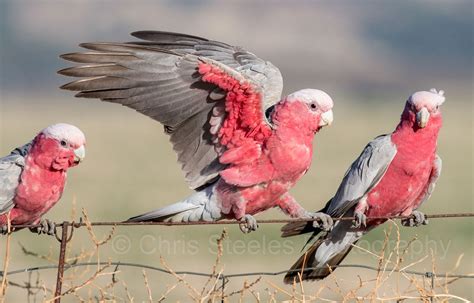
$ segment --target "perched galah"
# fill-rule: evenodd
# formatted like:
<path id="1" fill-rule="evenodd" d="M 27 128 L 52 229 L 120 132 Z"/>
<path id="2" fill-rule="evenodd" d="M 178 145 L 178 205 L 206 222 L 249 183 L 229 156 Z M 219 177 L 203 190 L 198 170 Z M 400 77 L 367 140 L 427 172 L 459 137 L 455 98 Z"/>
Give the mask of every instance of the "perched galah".
<path id="1" fill-rule="evenodd" d="M 312 157 L 312 143 L 314 135 L 324 126 L 331 124 L 333 101 L 325 92 L 314 89 L 303 89 L 281 99 L 283 81 L 279 70 L 275 66 L 240 47 L 189 35 L 154 31 L 143 31 L 131 34 L 145 41 L 125 43 L 85 43 L 80 45 L 91 52 L 66 54 L 61 57 L 67 60 L 85 64 L 61 70 L 60 74 L 84 78 L 65 85 L 61 88 L 79 92 L 78 97 L 95 98 L 128 106 L 162 123 L 165 131 L 169 135 L 189 185 L 196 192 L 184 200 L 154 211 L 128 219 L 132 221 L 214 221 L 222 219 L 236 219 L 241 221 L 241 230 L 246 233 L 257 228 L 256 220 L 251 216 L 272 207 L 278 207 L 292 217 L 318 217 L 323 228 L 327 228 L 330 223 L 326 215 L 306 212 L 287 191 L 309 170 Z"/>
<path id="2" fill-rule="evenodd" d="M 407 101 L 399 124 L 391 134 L 379 136 L 369 143 L 347 171 L 335 195 L 322 211 L 334 217 L 355 216 L 356 221 L 337 221 L 330 232 L 323 232 L 306 252 L 290 269 L 295 271 L 288 273 L 283 280 L 287 283 L 300 282 L 299 273 L 302 280 L 322 279 L 330 274 L 349 252 L 354 244 L 365 234 L 387 220 L 373 219 L 369 217 L 409 216 L 411 218 L 402 220 L 402 224 L 408 226 L 416 226 L 427 223 L 424 214 L 415 210 L 425 201 L 429 199 L 441 171 L 441 159 L 436 153 L 438 133 L 442 124 L 441 112 L 439 108 L 445 100 L 443 91 L 430 90 L 413 93 Z M 312 239 L 322 232 L 305 223 L 289 223 L 282 228 L 284 237 L 313 232 Z"/>
<path id="3" fill-rule="evenodd" d="M 48 220 L 43 220 L 42 216 L 52 208 L 60 199 L 66 182 L 67 170 L 79 164 L 85 156 L 85 136 L 77 127 L 59 122 L 44 129 L 30 142 L 14 150 L 7 156 L 0 159 L 0 232 L 5 234 L 8 230 L 8 217 L 12 226 L 28 224 L 38 224 L 42 227 L 32 229 L 33 232 L 52 234 L 54 230 L 54 224 Z"/>

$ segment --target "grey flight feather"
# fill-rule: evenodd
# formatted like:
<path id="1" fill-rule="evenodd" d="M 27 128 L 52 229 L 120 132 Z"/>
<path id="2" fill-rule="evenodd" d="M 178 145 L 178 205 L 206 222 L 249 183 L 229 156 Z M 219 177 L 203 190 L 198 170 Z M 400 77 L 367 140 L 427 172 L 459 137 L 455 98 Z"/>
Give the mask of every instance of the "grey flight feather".
<path id="1" fill-rule="evenodd" d="M 214 189 L 215 189 L 216 182 L 196 192 L 184 200 L 144 214 L 130 218 L 126 221 L 129 222 L 157 221 L 180 222 L 211 221 L 216 221 L 222 218 L 221 207 L 216 198 Z"/>
<path id="2" fill-rule="evenodd" d="M 239 47 L 190 35 L 152 31 L 135 32 L 131 35 L 146 41 L 140 41 L 125 43 L 85 43 L 80 45 L 91 51 L 61 55 L 63 59 L 83 64 L 58 71 L 63 75 L 83 78 L 62 86 L 63 89 L 78 91 L 77 97 L 98 98 L 104 101 L 125 105 L 162 123 L 170 138 L 191 189 L 198 189 L 213 181 L 224 167 L 218 162 L 219 148 L 212 140 L 209 122 L 213 108 L 222 106 L 225 95 L 217 86 L 202 81 L 197 69 L 199 62 L 209 62 L 224 68 L 232 74 L 247 80 L 262 94 L 262 113 L 281 100 L 283 81 L 280 71 L 272 64 Z"/>
<path id="3" fill-rule="evenodd" d="M 13 150 L 7 157 L 0 158 L 0 214 L 4 214 L 13 208 L 14 204 L 13 200 L 16 194 L 16 190 L 20 182 L 21 174 L 25 165 L 25 158 L 31 146 L 31 142 Z"/>
<path id="4" fill-rule="evenodd" d="M 371 141 L 364 149 L 360 156 L 354 161 L 346 173 L 335 195 L 330 201 L 325 212 L 333 216 L 341 216 L 357 204 L 359 200 L 377 185 L 384 175 L 397 152 L 395 144 L 391 140 L 391 134 L 380 136 Z"/>

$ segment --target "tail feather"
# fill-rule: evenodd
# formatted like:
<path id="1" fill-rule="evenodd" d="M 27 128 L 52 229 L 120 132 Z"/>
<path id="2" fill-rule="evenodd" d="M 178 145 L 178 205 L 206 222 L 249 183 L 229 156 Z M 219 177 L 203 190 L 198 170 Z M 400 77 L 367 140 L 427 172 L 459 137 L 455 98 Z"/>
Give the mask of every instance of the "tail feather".
<path id="1" fill-rule="evenodd" d="M 284 277 L 284 283 L 291 284 L 295 281 L 296 282 L 318 280 L 325 278 L 332 273 L 343 260 L 351 250 L 352 246 L 348 246 L 345 250 L 337 254 L 331 258 L 323 265 L 319 263 L 315 260 L 316 252 L 324 240 L 319 238 L 316 243 L 309 248 L 295 263 Z"/>
<path id="2" fill-rule="evenodd" d="M 171 218 L 177 215 L 196 209 L 200 207 L 199 205 L 195 205 L 184 202 L 178 202 L 162 208 L 155 210 L 136 216 L 130 218 L 125 222 L 133 222 L 156 221 L 165 221 L 169 219 L 172 221 L 178 221 Z"/>
<path id="3" fill-rule="evenodd" d="M 281 233 L 282 231 L 281 237 L 286 238 L 284 237 L 289 237 L 303 234 L 312 232 L 316 232 L 316 230 L 313 226 L 313 222 L 292 222 L 285 225 L 281 228 Z"/>
<path id="4" fill-rule="evenodd" d="M 306 280 L 314 280 L 323 279 L 333 272 L 351 250 L 353 244 L 357 242 L 366 231 L 350 229 L 352 222 L 348 221 L 338 221 L 330 233 L 321 235 L 302 256 L 294 264 L 284 278 L 285 283 L 290 284 L 294 281 L 298 282 Z"/>
<path id="5" fill-rule="evenodd" d="M 184 200 L 164 207 L 135 217 L 129 218 L 126 222 L 160 221 L 183 222 L 208 221 L 214 221 L 222 218 L 221 209 L 215 198 L 213 190 L 213 184 L 201 190 L 196 192 Z"/>

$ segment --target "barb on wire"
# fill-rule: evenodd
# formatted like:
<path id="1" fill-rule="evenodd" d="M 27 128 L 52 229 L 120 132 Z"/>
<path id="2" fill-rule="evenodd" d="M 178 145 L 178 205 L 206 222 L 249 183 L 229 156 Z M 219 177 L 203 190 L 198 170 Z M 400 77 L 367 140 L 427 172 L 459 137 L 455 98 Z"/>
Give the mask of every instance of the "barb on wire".
<path id="1" fill-rule="evenodd" d="M 90 226 L 137 226 L 152 225 L 175 226 L 207 225 L 217 225 L 240 224 L 242 222 L 235 220 L 224 220 L 220 221 L 207 221 L 185 222 L 154 222 L 150 221 L 142 222 L 135 222 L 117 221 L 119 222 L 110 221 L 90 222 Z M 306 222 L 317 221 L 317 218 L 298 218 L 296 219 L 268 219 L 258 220 L 258 224 L 292 223 L 297 222 Z M 429 214 L 425 215 L 425 218 L 430 219 L 455 218 L 463 218 L 474 217 L 474 213 L 446 213 L 444 214 Z M 367 219 L 377 220 L 402 219 L 407 219 L 413 216 L 393 216 L 391 217 L 368 217 Z M 36 224 L 26 224 L 24 225 L 19 225 L 11 226 L 15 229 L 29 228 L 40 227 Z M 66 222 L 75 228 L 79 228 L 87 225 L 81 219 L 80 222 Z M 349 220 L 351 221 L 356 218 L 352 216 L 350 217 L 332 217 L 333 221 L 345 221 Z M 55 226 L 61 227 L 59 223 Z"/>
<path id="2" fill-rule="evenodd" d="M 64 264 L 65 270 L 76 267 L 81 267 L 95 265 L 104 265 L 126 267 L 132 267 L 157 271 L 167 274 L 172 274 L 172 272 L 166 269 L 159 267 L 136 263 L 124 262 L 81 262 L 83 263 Z M 474 274 L 455 274 L 441 273 L 425 272 L 410 270 L 402 270 L 394 268 L 386 268 L 387 271 L 403 272 L 404 273 L 428 277 L 445 278 L 458 278 L 465 279 L 463 278 L 474 279 Z M 260 276 L 276 276 L 294 272 L 301 272 L 300 268 L 295 270 L 285 270 L 273 272 L 249 272 L 229 274 L 225 274 L 225 279 L 237 277 Z M 40 266 L 20 269 L 7 272 L 7 276 L 23 273 L 28 273 L 36 271 L 40 271 L 50 269 L 57 269 L 57 265 L 48 265 L 44 266 Z M 183 274 L 195 276 L 207 277 L 211 277 L 219 279 L 223 279 L 223 275 L 217 273 L 213 274 L 201 272 L 189 271 L 173 271 L 174 274 L 183 275 Z M 379 271 L 381 268 L 360 264 L 341 264 L 343 265 L 333 266 L 335 268 L 359 268 L 374 271 Z M 306 268 L 306 270 L 313 270 L 318 268 L 312 267 L 310 268 Z M 0 271 L 0 276 L 4 276 L 4 272 Z"/>

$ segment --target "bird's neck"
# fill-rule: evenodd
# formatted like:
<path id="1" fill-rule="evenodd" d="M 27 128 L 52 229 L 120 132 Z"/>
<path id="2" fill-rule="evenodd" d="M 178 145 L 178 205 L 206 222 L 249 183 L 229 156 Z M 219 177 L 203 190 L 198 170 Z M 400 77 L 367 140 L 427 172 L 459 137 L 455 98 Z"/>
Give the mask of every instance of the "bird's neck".
<path id="1" fill-rule="evenodd" d="M 415 152 L 423 156 L 427 156 L 436 152 L 437 140 L 440 129 L 442 125 L 442 120 L 441 115 L 435 116 L 430 119 L 426 127 L 422 128 L 419 128 L 416 123 L 414 117 L 410 117 L 404 113 L 400 122 L 395 130 L 392 134 L 392 140 L 397 146 L 398 151 L 404 150 L 411 153 Z"/>

